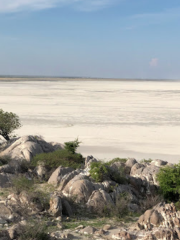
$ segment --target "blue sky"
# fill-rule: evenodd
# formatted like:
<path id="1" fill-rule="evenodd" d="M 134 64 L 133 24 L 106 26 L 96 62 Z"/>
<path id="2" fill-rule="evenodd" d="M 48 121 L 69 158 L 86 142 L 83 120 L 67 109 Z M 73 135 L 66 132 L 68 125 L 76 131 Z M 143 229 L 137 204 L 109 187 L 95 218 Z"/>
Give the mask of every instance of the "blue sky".
<path id="1" fill-rule="evenodd" d="M 110 78 L 131 78 L 180 79 L 180 0 L 169 0 L 0 0 L 0 75 L 35 75 L 58 76 L 103 77 Z"/>

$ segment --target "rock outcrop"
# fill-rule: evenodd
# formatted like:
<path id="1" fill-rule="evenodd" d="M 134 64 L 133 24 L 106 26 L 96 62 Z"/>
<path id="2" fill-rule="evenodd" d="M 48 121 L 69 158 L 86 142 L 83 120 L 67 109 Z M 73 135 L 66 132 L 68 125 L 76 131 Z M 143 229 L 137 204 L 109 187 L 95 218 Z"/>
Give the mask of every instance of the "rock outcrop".
<path id="1" fill-rule="evenodd" d="M 27 161 L 31 161 L 31 160 L 36 154 L 43 153 L 43 152 L 46 153 L 54 151 L 58 148 L 62 148 L 64 146 L 62 145 L 52 144 L 45 141 L 41 138 L 37 136 L 24 136 L 17 139 L 14 140 L 16 141 L 11 141 L 11 144 L 7 143 L 7 145 L 3 151 L 1 152 L 0 153 L 0 157 L 4 156 L 8 156 L 12 158 L 13 159 L 26 159 Z"/>
<path id="2" fill-rule="evenodd" d="M 6 188 L 11 192 L 10 185 L 17 173 L 31 180 L 34 184 L 32 189 L 28 188 L 23 191 L 15 193 L 10 193 L 7 197 L 0 194 L 0 227 L 3 229 L 0 232 L 0 239 L 6 240 L 13 239 L 18 239 L 20 226 L 29 218 L 34 218 L 40 221 L 45 217 L 47 226 L 51 226 L 56 227 L 56 231 L 49 234 L 49 239 L 83 239 L 84 235 L 90 239 L 150 240 L 173 240 L 180 239 L 180 211 L 177 211 L 174 204 L 166 204 L 163 202 L 156 204 L 156 200 L 152 200 L 159 188 L 156 176 L 162 166 L 170 165 L 165 161 L 161 160 L 145 161 L 139 162 L 130 157 L 126 162 L 123 160 L 112 161 L 107 168 L 110 173 L 105 176 L 102 182 L 95 182 L 90 173 L 90 167 L 92 162 L 97 162 L 97 159 L 92 156 L 88 156 L 85 160 L 85 164 L 79 169 L 74 170 L 73 168 L 60 166 L 56 169 L 52 168 L 47 170 L 43 164 L 35 168 L 27 166 L 22 172 L 20 164 L 24 158 L 26 163 L 39 153 L 46 153 L 51 152 L 63 147 L 60 143 L 48 143 L 36 136 L 25 136 L 7 142 L 1 140 L 0 157 L 8 156 L 13 160 L 10 162 L 0 162 L 0 187 L 2 192 Z M 144 212 L 133 226 L 124 227 L 116 226 L 116 232 L 110 224 L 106 224 L 106 227 L 97 229 L 90 226 L 87 227 L 80 225 L 73 234 L 67 232 L 63 230 L 63 223 L 64 219 L 68 222 L 75 213 L 86 219 L 82 214 L 101 216 L 106 213 L 121 216 L 128 211 L 136 213 Z M 123 170 L 123 182 L 112 176 L 113 172 L 116 176 L 121 176 Z M 145 204 L 147 199 L 149 203 Z M 80 217 L 76 215 L 77 220 Z M 74 238 L 74 234 L 78 234 Z"/>
<path id="3" fill-rule="evenodd" d="M 106 191 L 102 190 L 96 190 L 92 192 L 91 196 L 90 196 L 86 205 L 87 207 L 91 212 L 95 212 L 100 214 L 104 211 L 109 210 L 109 212 L 114 205 L 114 203 L 111 197 L 110 196 Z"/>
<path id="4" fill-rule="evenodd" d="M 53 172 L 48 181 L 49 184 L 54 184 L 52 185 L 58 186 L 58 185 L 66 174 L 70 173 L 75 169 L 68 167 L 60 167 L 62 166 L 59 167 Z"/>
<path id="5" fill-rule="evenodd" d="M 140 217 L 138 221 L 138 227 L 141 229 L 150 230 L 154 227 L 166 227 L 170 229 L 176 228 L 180 228 L 180 211 L 177 211 L 175 206 L 172 202 L 171 204 L 160 203 L 153 207 L 153 209 L 148 210 L 141 216 Z"/>
<path id="6" fill-rule="evenodd" d="M 82 175 L 78 175 L 73 178 L 73 179 L 69 181 L 65 187 L 62 192 L 65 196 L 69 197 L 74 198 L 75 202 L 83 203 L 85 204 L 88 200 L 92 193 L 94 189 L 93 183 L 87 179 L 87 177 Z"/>
<path id="7" fill-rule="evenodd" d="M 55 193 L 52 197 L 51 195 L 50 204 L 49 213 L 53 216 L 55 217 L 62 216 L 62 202 L 61 197 L 56 194 Z"/>

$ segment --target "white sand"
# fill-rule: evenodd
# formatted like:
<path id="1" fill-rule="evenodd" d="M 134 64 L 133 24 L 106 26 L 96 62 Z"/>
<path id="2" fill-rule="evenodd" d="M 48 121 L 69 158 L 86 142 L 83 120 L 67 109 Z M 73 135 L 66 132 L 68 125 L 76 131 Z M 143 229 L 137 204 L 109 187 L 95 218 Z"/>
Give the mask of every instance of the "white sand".
<path id="1" fill-rule="evenodd" d="M 45 140 L 62 142 L 73 140 L 78 137 L 82 143 L 79 151 L 85 155 L 90 154 L 98 158 L 107 160 L 117 156 L 122 157 L 134 157 L 138 159 L 147 158 L 158 158 L 167 160 L 173 162 L 178 162 L 180 158 L 180 82 L 154 81 L 87 81 L 79 81 L 77 80 L 69 81 L 65 80 L 57 81 L 0 81 L 0 108 L 6 111 L 12 111 L 19 115 L 23 123 L 23 127 L 15 132 L 19 135 L 35 134 L 44 136 Z"/>

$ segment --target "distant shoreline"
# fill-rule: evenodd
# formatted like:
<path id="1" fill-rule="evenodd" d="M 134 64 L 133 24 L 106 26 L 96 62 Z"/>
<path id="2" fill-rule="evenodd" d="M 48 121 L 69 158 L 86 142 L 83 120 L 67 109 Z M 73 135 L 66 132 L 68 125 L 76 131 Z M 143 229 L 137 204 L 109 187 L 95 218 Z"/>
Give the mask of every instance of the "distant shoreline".
<path id="1" fill-rule="evenodd" d="M 132 79 L 118 78 L 93 78 L 69 77 L 44 77 L 22 76 L 10 76 L 6 77 L 4 76 L 0 76 L 0 81 L 111 81 L 136 82 L 134 81 L 143 82 L 147 82 L 145 81 L 152 82 L 179 82 L 180 80 L 180 79 Z"/>

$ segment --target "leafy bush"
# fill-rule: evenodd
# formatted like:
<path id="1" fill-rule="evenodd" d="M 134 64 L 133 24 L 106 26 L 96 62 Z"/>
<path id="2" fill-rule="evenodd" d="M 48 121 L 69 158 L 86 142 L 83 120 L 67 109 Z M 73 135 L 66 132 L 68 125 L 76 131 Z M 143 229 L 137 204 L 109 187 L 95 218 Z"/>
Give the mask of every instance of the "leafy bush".
<path id="1" fill-rule="evenodd" d="M 61 149 L 63 150 L 57 150 L 53 152 L 48 153 L 44 153 L 38 154 L 32 159 L 31 166 L 37 166 L 41 163 L 43 163 L 44 166 L 50 169 L 52 168 L 56 168 L 60 166 L 67 167 L 71 167 L 75 169 L 80 168 L 82 163 L 84 163 L 84 160 L 81 154 L 76 154 L 78 153 L 73 154 L 73 153 L 65 149 Z"/>
<path id="2" fill-rule="evenodd" d="M 169 201 L 178 201 L 180 198 L 180 163 L 178 164 L 174 164 L 172 168 L 172 166 L 168 166 L 162 167 L 157 175 L 157 179 L 159 183 L 160 187 L 160 189 L 165 199 Z"/>
<path id="3" fill-rule="evenodd" d="M 91 177 L 97 182 L 101 182 L 105 180 L 110 179 L 120 184 L 126 183 L 127 181 L 125 177 L 124 167 L 120 167 L 114 170 L 115 169 L 111 168 L 109 162 L 105 163 L 99 161 L 97 162 L 93 162 L 91 163 L 90 172 Z"/>
<path id="4" fill-rule="evenodd" d="M 104 163 L 103 164 L 100 160 L 99 162 L 92 162 L 91 165 L 90 174 L 93 179 L 97 182 L 101 182 L 107 179 L 109 174 L 109 170 L 108 166 Z"/>
<path id="5" fill-rule="evenodd" d="M 78 137 L 76 140 L 67 142 L 64 143 L 64 149 L 67 150 L 67 151 L 73 153 L 71 154 L 75 154 L 77 149 L 79 146 L 80 143 L 82 143 L 78 141 Z"/>

